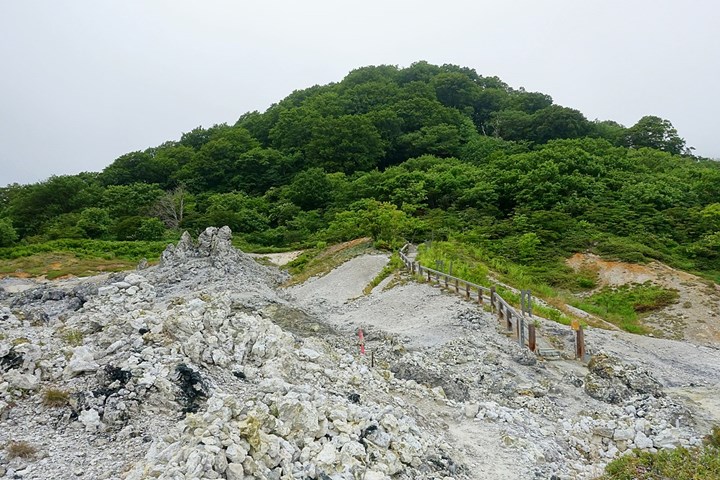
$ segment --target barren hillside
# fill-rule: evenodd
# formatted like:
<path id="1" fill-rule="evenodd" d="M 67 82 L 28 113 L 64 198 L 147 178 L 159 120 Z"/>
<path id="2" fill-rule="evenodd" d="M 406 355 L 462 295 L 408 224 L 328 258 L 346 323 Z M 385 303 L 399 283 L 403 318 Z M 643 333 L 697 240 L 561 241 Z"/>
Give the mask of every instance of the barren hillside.
<path id="1" fill-rule="evenodd" d="M 596 330 L 588 331 L 588 343 L 597 354 L 589 367 L 574 361 L 543 362 L 501 333 L 495 317 L 473 304 L 402 276 L 364 296 L 362 291 L 388 261 L 383 255 L 366 255 L 351 260 L 329 273 L 288 289 L 278 287 L 285 274 L 262 265 L 230 247 L 228 229 L 209 229 L 194 243 L 188 236 L 165 252 L 161 265 L 136 272 L 39 285 L 27 280 L 5 280 L 0 286 L 0 445 L 27 445 L 26 455 L 9 447 L 0 452 L 0 477 L 29 479 L 110 478 L 137 479 L 459 479 L 595 478 L 610 459 L 633 447 L 646 449 L 697 444 L 712 420 L 719 421 L 720 351 L 710 346 Z M 360 353 L 357 332 L 363 329 L 366 352 Z"/>

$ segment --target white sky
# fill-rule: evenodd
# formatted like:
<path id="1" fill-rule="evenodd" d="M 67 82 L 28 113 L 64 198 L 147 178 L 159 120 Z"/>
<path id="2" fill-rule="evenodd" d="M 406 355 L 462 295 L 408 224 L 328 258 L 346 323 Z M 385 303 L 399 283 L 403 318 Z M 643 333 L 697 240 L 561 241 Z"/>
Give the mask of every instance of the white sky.
<path id="1" fill-rule="evenodd" d="M 611 119 L 629 126 L 646 114 L 668 118 L 699 155 L 717 158 L 720 154 L 716 120 L 720 114 L 720 98 L 717 87 L 720 71 L 720 4 L 713 0 L 509 0 L 439 1 L 411 0 L 293 0 L 237 1 L 225 0 L 0 0 L 0 184 L 36 182 L 52 175 L 101 170 L 122 154 L 173 140 L 195 127 L 235 121 L 244 111 L 263 110 L 296 89 L 341 80 L 352 68 L 381 64 L 406 66 L 421 59 L 437 64 L 450 63 L 473 68 L 483 76 L 497 75 L 509 85 L 549 94 L 561 105 L 579 109 L 590 119 Z"/>

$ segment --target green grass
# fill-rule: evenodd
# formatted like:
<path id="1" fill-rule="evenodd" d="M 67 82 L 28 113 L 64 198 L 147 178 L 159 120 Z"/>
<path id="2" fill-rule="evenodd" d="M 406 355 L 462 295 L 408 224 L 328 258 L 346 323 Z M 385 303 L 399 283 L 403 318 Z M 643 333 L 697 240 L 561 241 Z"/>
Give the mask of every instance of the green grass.
<path id="1" fill-rule="evenodd" d="M 720 428 L 716 426 L 707 438 L 704 447 L 690 448 L 663 449 L 656 453 L 644 452 L 636 450 L 609 463 L 605 470 L 605 474 L 597 480 L 662 480 L 666 479 L 679 480 L 715 480 L 720 479 Z"/>
<path id="2" fill-rule="evenodd" d="M 520 298 L 518 294 L 492 281 L 490 277 L 490 271 L 496 272 L 499 276 L 499 280 L 518 289 L 530 289 L 533 295 L 548 300 L 558 295 L 554 289 L 537 278 L 529 268 L 514 264 L 505 259 L 494 256 L 480 247 L 463 243 L 448 241 L 450 242 L 434 242 L 430 245 L 420 245 L 417 259 L 424 266 L 449 273 L 452 261 L 452 275 L 473 283 L 488 287 L 495 286 L 498 294 L 509 303 L 516 306 L 520 306 Z M 571 317 L 556 308 L 548 307 L 534 303 L 533 308 L 533 314 L 567 325 L 571 324 Z M 440 260 L 442 266 L 437 265 Z"/>
<path id="3" fill-rule="evenodd" d="M 103 259 L 107 260 L 120 259 L 136 261 L 142 258 L 153 259 L 158 259 L 168 243 L 167 241 L 114 241 L 83 239 L 62 239 L 42 243 L 22 245 L 12 247 L 0 248 L 0 259 L 8 260 L 48 253 L 69 253 L 81 259 Z"/>
<path id="4" fill-rule="evenodd" d="M 346 261 L 357 256 L 374 251 L 372 240 L 368 238 L 362 238 L 324 248 L 316 248 L 307 250 L 296 259 L 288 263 L 285 267 L 292 276 L 292 279 L 287 284 L 292 285 L 301 283 L 314 276 L 320 276 L 325 274 Z"/>
<path id="5" fill-rule="evenodd" d="M 64 239 L 35 244 L 22 245 L 0 249 L 0 275 L 12 275 L 26 277 L 44 276 L 50 280 L 68 275 L 79 276 L 90 276 L 105 272 L 123 271 L 134 268 L 139 260 L 143 258 L 153 261 L 158 259 L 168 243 L 164 241 L 153 242 L 139 241 L 110 241 L 83 239 Z"/>
<path id="6" fill-rule="evenodd" d="M 78 346 L 82 345 L 84 339 L 84 335 L 81 330 L 73 329 L 67 329 L 62 332 L 61 335 L 62 340 L 67 344 L 71 346 Z"/>
<path id="7" fill-rule="evenodd" d="M 69 392 L 63 390 L 55 389 L 51 388 L 44 391 L 42 395 L 42 401 L 43 405 L 53 408 L 62 407 L 68 404 L 70 396 Z"/>
<path id="8" fill-rule="evenodd" d="M 518 289 L 530 289 L 533 295 L 543 299 L 550 306 L 533 305 L 533 314 L 567 325 L 571 323 L 572 317 L 567 310 L 566 304 L 582 309 L 629 332 L 641 334 L 649 332 L 640 322 L 644 313 L 663 308 L 676 302 L 679 297 L 678 292 L 648 283 L 614 288 L 606 288 L 588 298 L 578 298 L 573 292 L 594 288 L 598 279 L 598 273 L 588 269 L 575 272 L 556 260 L 539 261 L 532 265 L 519 265 L 495 255 L 481 247 L 451 240 L 419 246 L 418 259 L 424 266 L 449 273 L 452 261 L 452 275 L 488 287 L 495 285 L 489 272 L 494 273 L 499 281 Z M 496 290 L 504 299 L 515 306 L 519 306 L 519 295 L 497 284 Z M 580 319 L 582 325 L 588 320 Z"/>
<path id="9" fill-rule="evenodd" d="M 369 295 L 375 287 L 379 285 L 382 281 L 394 272 L 404 267 L 404 264 L 401 259 L 398 253 L 396 252 L 392 254 L 388 263 L 368 285 L 364 288 L 363 292 L 365 295 Z"/>
<path id="10" fill-rule="evenodd" d="M 635 284 L 616 287 L 605 287 L 599 292 L 585 299 L 571 299 L 571 305 L 601 317 L 632 333 L 647 333 L 647 329 L 641 324 L 642 313 L 660 309 L 675 303 L 679 297 L 678 291 L 666 289 L 647 282 L 643 284 Z"/>

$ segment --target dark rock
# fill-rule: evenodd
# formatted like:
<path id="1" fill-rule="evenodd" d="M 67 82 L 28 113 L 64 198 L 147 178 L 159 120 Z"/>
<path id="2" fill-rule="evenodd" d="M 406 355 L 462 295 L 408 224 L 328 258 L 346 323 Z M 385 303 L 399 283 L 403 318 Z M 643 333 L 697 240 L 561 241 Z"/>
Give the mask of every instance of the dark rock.
<path id="1" fill-rule="evenodd" d="M 41 301 L 59 301 L 65 298 L 67 294 L 61 290 L 54 289 L 52 290 L 47 290 L 42 294 Z"/>
<path id="2" fill-rule="evenodd" d="M 24 361 L 23 355 L 15 351 L 12 347 L 9 352 L 0 358 L 0 368 L 4 371 L 8 371 L 12 369 L 20 367 Z"/>
<path id="3" fill-rule="evenodd" d="M 93 284 L 82 284 L 75 287 L 72 292 L 74 296 L 81 301 L 83 305 L 91 298 L 97 295 L 98 291 L 98 287 Z"/>
<path id="4" fill-rule="evenodd" d="M 200 373 L 195 371 L 186 365 L 181 363 L 176 366 L 177 380 L 180 391 L 178 397 L 178 401 L 184 405 L 183 410 L 184 413 L 193 413 L 197 412 L 199 408 L 198 401 L 208 396 L 207 387 Z"/>
<path id="5" fill-rule="evenodd" d="M 132 372 L 110 365 L 105 365 L 104 371 L 107 383 L 112 383 L 118 381 L 122 386 L 126 385 L 128 381 L 132 378 Z"/>

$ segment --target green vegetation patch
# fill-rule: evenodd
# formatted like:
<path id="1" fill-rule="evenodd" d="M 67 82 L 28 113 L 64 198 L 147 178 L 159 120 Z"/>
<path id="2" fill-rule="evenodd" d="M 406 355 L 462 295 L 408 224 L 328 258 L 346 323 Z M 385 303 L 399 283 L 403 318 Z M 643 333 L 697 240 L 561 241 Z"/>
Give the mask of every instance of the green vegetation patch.
<path id="1" fill-rule="evenodd" d="M 677 302 L 679 295 L 677 291 L 663 288 L 650 282 L 642 284 L 634 284 L 615 287 L 607 287 L 585 299 L 577 299 L 571 300 L 573 306 L 602 317 L 631 333 L 647 333 L 647 329 L 641 324 L 641 317 L 643 313 L 661 309 Z"/>
<path id="2" fill-rule="evenodd" d="M 702 447 L 686 449 L 681 447 L 674 449 L 666 449 L 653 453 L 636 450 L 613 461 L 606 467 L 605 474 L 598 480 L 658 480 L 662 479 L 685 480 L 714 480 L 720 478 L 720 428 L 716 427 L 706 440 L 706 444 Z"/>
<path id="3" fill-rule="evenodd" d="M 50 280 L 70 275 L 75 276 L 91 276 L 100 273 L 122 271 L 134 268 L 142 258 L 157 260 L 167 245 L 167 242 L 117 241 L 109 241 L 73 239 L 74 240 L 59 240 L 0 249 L 0 275 L 10 275 L 26 277 L 44 276 Z"/>
<path id="4" fill-rule="evenodd" d="M 426 243 L 419 247 L 417 260 L 424 266 L 447 273 L 467 281 L 487 287 L 495 286 L 497 292 L 503 299 L 516 306 L 520 306 L 520 296 L 510 289 L 495 283 L 490 277 L 490 270 L 500 275 L 499 280 L 519 289 L 531 289 L 534 295 L 549 300 L 549 304 L 561 302 L 551 302 L 558 294 L 555 290 L 538 278 L 531 268 L 516 264 L 506 259 L 494 255 L 487 249 L 465 243 L 448 241 Z M 560 310 L 551 306 L 546 306 L 535 303 L 533 307 L 533 314 L 567 325 L 571 324 L 571 318 Z"/>
<path id="5" fill-rule="evenodd" d="M 68 404 L 70 398 L 70 394 L 68 391 L 51 388 L 44 391 L 42 395 L 42 401 L 43 405 L 53 408 L 62 407 Z"/>
<path id="6" fill-rule="evenodd" d="M 388 263 L 368 285 L 364 288 L 363 292 L 365 295 L 369 295 L 375 287 L 376 287 L 385 279 L 394 272 L 402 268 L 404 268 L 404 264 L 397 252 L 395 252 L 390 258 Z"/>
<path id="7" fill-rule="evenodd" d="M 95 259 L 100 258 L 108 260 L 119 259 L 136 261 L 142 258 L 153 259 L 158 259 L 168 243 L 164 241 L 116 241 L 81 239 L 63 239 L 34 244 L 20 245 L 13 247 L 0 248 L 0 259 L 10 260 L 42 254 L 57 253 L 73 254 L 76 258 L 87 259 Z"/>
<path id="8" fill-rule="evenodd" d="M 369 238 L 362 238 L 325 248 L 324 244 L 320 244 L 314 249 L 310 249 L 306 251 L 294 260 L 288 263 L 285 267 L 292 276 L 291 280 L 287 284 L 288 286 L 302 283 L 311 277 L 324 275 L 343 263 L 357 256 L 370 252 L 374 249 L 372 240 Z"/>

